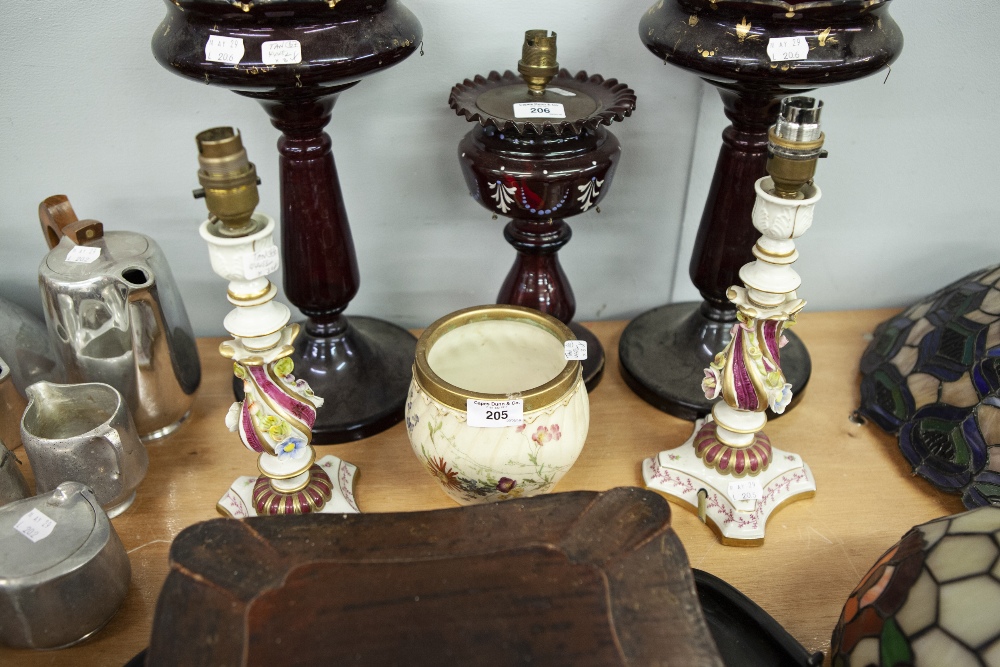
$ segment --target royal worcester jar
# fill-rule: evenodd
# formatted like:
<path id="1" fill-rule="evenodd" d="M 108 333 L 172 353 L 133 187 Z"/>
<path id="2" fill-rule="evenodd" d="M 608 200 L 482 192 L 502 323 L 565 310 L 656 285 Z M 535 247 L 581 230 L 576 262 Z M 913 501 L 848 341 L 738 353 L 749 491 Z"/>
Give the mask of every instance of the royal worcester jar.
<path id="1" fill-rule="evenodd" d="M 576 339 L 568 327 L 554 318 L 532 309 L 506 305 L 467 308 L 443 317 L 426 329 L 417 344 L 413 378 L 406 403 L 406 425 L 413 451 L 450 497 L 462 504 L 482 503 L 549 492 L 574 463 L 585 443 L 589 425 L 589 403 L 579 361 L 566 359 L 564 343 Z M 523 400 L 523 422 L 516 423 L 516 406 L 482 410 L 478 418 L 514 422 L 492 427 L 470 426 L 470 401 L 502 403 Z"/>

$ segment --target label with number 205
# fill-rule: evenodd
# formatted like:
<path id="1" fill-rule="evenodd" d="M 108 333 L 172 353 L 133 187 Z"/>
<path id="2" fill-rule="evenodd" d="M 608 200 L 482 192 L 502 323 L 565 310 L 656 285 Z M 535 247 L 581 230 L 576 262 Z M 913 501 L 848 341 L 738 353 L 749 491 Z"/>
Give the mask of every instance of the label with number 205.
<path id="1" fill-rule="evenodd" d="M 480 428 L 497 428 L 520 425 L 524 423 L 523 416 L 523 399 L 513 399 L 505 401 L 487 401 L 472 399 L 467 399 L 467 422 L 469 426 Z"/>

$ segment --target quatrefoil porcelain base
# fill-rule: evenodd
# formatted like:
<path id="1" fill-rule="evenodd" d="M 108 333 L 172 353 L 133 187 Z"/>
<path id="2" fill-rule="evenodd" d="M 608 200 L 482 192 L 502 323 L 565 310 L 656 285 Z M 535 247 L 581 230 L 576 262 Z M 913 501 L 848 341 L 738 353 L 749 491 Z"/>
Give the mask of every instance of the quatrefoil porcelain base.
<path id="1" fill-rule="evenodd" d="M 353 485 L 357 467 L 332 455 L 327 455 L 316 461 L 316 465 L 326 472 L 332 482 L 332 496 L 318 513 L 331 514 L 361 513 L 354 498 Z M 237 479 L 217 504 L 218 511 L 225 516 L 239 519 L 258 516 L 254 508 L 253 493 L 258 476 L 242 476 Z"/>
<path id="2" fill-rule="evenodd" d="M 773 456 L 767 469 L 754 476 L 737 477 L 730 474 L 723 474 L 708 466 L 696 453 L 695 438 L 706 420 L 697 420 L 691 437 L 683 444 L 673 449 L 665 450 L 643 462 L 642 469 L 646 486 L 664 494 L 668 499 L 700 514 L 700 492 L 704 490 L 704 520 L 716 533 L 723 544 L 730 546 L 760 546 L 764 541 L 766 524 L 772 514 L 788 503 L 813 497 L 816 490 L 815 480 L 808 466 L 799 455 L 772 447 Z M 730 485 L 752 479 L 759 483 L 762 497 L 758 500 L 738 500 L 733 497 Z"/>

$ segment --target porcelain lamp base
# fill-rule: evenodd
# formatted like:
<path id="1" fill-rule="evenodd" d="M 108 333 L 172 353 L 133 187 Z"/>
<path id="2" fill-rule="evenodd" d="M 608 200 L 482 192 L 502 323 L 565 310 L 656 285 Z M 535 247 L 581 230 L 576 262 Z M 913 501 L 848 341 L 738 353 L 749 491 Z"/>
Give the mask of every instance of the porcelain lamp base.
<path id="1" fill-rule="evenodd" d="M 332 496 L 317 513 L 337 514 L 360 513 L 353 494 L 353 482 L 357 471 L 357 467 L 332 455 L 321 457 L 314 465 L 326 473 L 332 483 Z M 254 506 L 253 493 L 259 476 L 242 476 L 237 479 L 217 504 L 218 511 L 225 516 L 239 519 L 258 516 Z"/>
<path id="2" fill-rule="evenodd" d="M 799 455 L 774 448 L 771 462 L 768 468 L 754 477 L 723 474 L 707 466 L 695 451 L 695 437 L 706 420 L 698 420 L 692 435 L 682 446 L 663 451 L 642 463 L 643 476 L 647 487 L 663 493 L 667 498 L 700 513 L 700 495 L 704 496 L 704 520 L 716 533 L 723 544 L 731 546 L 758 546 L 763 544 L 766 524 L 770 515 L 788 503 L 812 497 L 816 489 L 814 477 Z M 759 485 L 760 499 L 738 500 L 733 496 L 744 491 L 738 485 L 754 479 Z"/>

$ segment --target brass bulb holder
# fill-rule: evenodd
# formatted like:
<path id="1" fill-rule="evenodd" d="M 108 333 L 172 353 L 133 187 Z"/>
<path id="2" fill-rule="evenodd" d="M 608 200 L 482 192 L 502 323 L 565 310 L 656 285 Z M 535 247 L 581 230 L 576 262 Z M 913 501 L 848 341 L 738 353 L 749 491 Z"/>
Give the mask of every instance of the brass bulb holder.
<path id="1" fill-rule="evenodd" d="M 768 131 L 768 158 L 766 168 L 774 183 L 773 194 L 784 199 L 795 199 L 800 197 L 801 189 L 813 180 L 818 159 L 826 156 L 826 151 L 821 150 L 826 136 L 820 131 L 819 121 L 823 102 L 810 97 L 796 96 L 782 99 L 778 120 Z"/>
<path id="2" fill-rule="evenodd" d="M 230 127 L 216 127 L 199 133 L 196 138 L 199 154 L 199 167 L 198 176 L 202 189 L 194 191 L 196 197 L 204 197 L 209 212 L 215 221 L 210 227 L 210 232 L 215 235 L 229 238 L 247 236 L 260 230 L 260 224 L 251 217 L 259 202 L 258 181 L 255 166 L 249 161 L 239 133 Z"/>
<path id="3" fill-rule="evenodd" d="M 522 50 L 522 57 L 518 64 L 518 70 L 528 87 L 530 93 L 534 95 L 541 95 L 552 78 L 558 74 L 559 68 L 557 60 L 556 33 L 550 33 L 546 30 L 528 30 L 525 34 L 525 38 Z"/>

